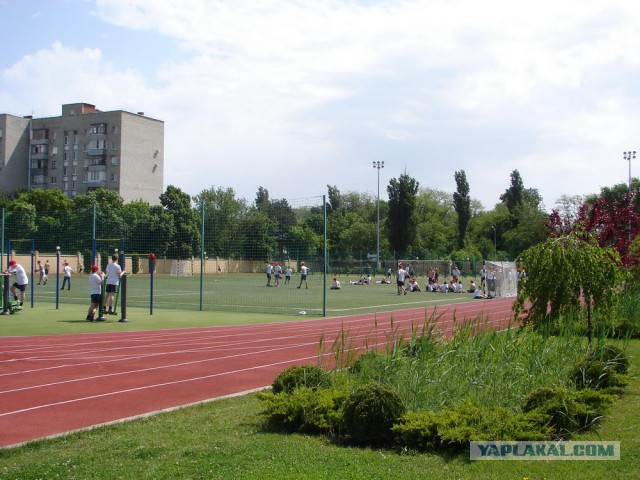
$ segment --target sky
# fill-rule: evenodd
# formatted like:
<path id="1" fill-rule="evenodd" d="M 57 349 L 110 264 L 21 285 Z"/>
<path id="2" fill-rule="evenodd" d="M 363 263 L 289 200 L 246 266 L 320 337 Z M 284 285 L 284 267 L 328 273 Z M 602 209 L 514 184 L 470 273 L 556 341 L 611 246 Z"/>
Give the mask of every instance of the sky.
<path id="1" fill-rule="evenodd" d="M 560 197 L 598 193 L 602 187 L 623 183 L 640 175 L 640 160 L 625 161 L 623 151 L 640 150 L 640 3 L 626 0 L 540 0 L 533 2 L 495 0 L 0 0 L 0 113 L 44 117 L 61 115 L 61 104 L 87 102 L 102 110 L 140 112 L 165 122 L 165 186 L 173 184 L 192 196 L 211 188 L 233 188 L 237 196 L 253 202 L 259 187 L 267 188 L 271 198 L 300 199 L 325 195 L 329 184 L 344 192 L 378 193 L 385 200 L 388 182 L 406 172 L 424 187 L 455 192 L 454 172 L 464 170 L 472 195 L 489 211 L 509 186 L 511 171 L 518 170 L 526 188 L 537 188 L 548 211 Z M 375 169 L 372 162 L 384 162 L 384 169 Z"/>

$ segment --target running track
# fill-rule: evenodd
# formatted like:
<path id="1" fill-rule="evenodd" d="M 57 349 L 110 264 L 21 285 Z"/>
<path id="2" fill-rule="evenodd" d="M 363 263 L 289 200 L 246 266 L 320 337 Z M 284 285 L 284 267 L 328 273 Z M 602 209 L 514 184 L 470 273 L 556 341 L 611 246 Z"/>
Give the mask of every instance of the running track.
<path id="1" fill-rule="evenodd" d="M 347 331 L 355 346 L 384 345 L 391 330 L 409 333 L 412 323 L 422 325 L 433 309 L 422 308 L 346 317 L 311 319 L 296 322 L 170 330 L 0 338 L 0 448 L 19 445 L 28 441 L 133 418 L 259 389 L 269 385 L 278 373 L 287 366 L 317 362 L 321 335 L 328 351 L 341 330 Z M 451 332 L 452 320 L 473 319 L 482 314 L 495 329 L 505 326 L 511 315 L 512 298 L 475 301 L 438 308 L 437 330 L 445 335 Z M 327 351 L 325 360 L 328 364 L 331 352 Z"/>

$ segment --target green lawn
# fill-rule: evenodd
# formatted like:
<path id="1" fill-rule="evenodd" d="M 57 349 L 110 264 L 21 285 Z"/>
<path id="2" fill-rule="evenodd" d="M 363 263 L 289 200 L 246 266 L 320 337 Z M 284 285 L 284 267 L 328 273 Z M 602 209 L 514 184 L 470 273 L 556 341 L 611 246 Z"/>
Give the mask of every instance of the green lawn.
<path id="1" fill-rule="evenodd" d="M 394 284 L 349 285 L 349 280 L 357 280 L 357 276 L 342 276 L 343 288 L 337 291 L 329 290 L 323 293 L 322 276 L 313 274 L 309 278 L 309 289 L 297 289 L 299 278 L 294 277 L 291 284 L 268 288 L 263 275 L 238 274 L 202 277 L 202 314 L 200 310 L 200 277 L 181 277 L 159 276 L 154 278 L 153 293 L 153 314 L 150 318 L 151 287 L 149 276 L 128 276 L 127 301 L 127 317 L 136 324 L 126 328 L 146 329 L 151 328 L 177 328 L 190 325 L 199 326 L 217 324 L 252 323 L 289 320 L 299 318 L 298 312 L 303 311 L 312 316 L 322 316 L 323 296 L 326 294 L 326 316 L 333 316 L 377 312 L 410 308 L 422 308 L 445 304 L 472 301 L 471 294 L 447 294 L 419 292 L 398 296 Z M 89 299 L 86 276 L 76 275 L 72 280 L 72 290 L 56 290 L 55 278 L 50 279 L 47 285 L 32 284 L 34 305 L 31 309 L 31 291 L 27 292 L 27 301 L 24 310 L 15 317 L 23 319 L 23 323 L 42 322 L 44 328 L 40 333 L 35 327 L 27 334 L 67 332 L 66 327 L 71 326 L 70 332 L 86 330 L 73 323 L 84 320 Z M 10 328 L 6 329 L 2 326 L 13 322 L 0 319 L 0 330 L 3 334 L 20 335 L 17 330 Z M 108 328 L 94 325 L 93 330 Z M 56 322 L 58 328 L 52 328 L 51 322 Z M 29 312 L 38 312 L 34 319 Z M 54 308 L 58 300 L 58 309 Z"/>
<path id="2" fill-rule="evenodd" d="M 451 456 L 340 446 L 323 437 L 278 433 L 265 428 L 261 414 L 262 406 L 256 395 L 217 401 L 139 420 L 78 433 L 55 439 L 34 442 L 23 447 L 0 450 L 0 479 L 115 479 L 119 478 L 134 479 L 319 479 L 338 478 L 361 479 L 512 479 L 548 480 L 603 479 L 619 480 L 637 478 L 640 461 L 640 341 L 633 341 L 628 346 L 627 352 L 632 356 L 631 381 L 626 393 L 616 404 L 599 430 L 579 439 L 621 441 L 621 461 L 554 461 L 470 462 L 467 454 Z"/>

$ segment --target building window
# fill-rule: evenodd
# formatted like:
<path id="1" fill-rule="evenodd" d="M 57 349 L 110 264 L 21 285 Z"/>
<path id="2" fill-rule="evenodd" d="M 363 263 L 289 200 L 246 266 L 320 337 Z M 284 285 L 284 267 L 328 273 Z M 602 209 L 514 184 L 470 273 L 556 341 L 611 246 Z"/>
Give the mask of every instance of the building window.
<path id="1" fill-rule="evenodd" d="M 111 181 L 118 181 L 118 174 L 116 173 L 111 173 Z"/>
<path id="2" fill-rule="evenodd" d="M 57 162 L 54 160 L 52 160 L 50 166 L 51 164 L 51 169 L 56 169 L 57 165 Z"/>
<path id="3" fill-rule="evenodd" d="M 111 156 L 111 165 L 114 166 L 118 165 L 118 157 L 116 156 Z"/>
<path id="4" fill-rule="evenodd" d="M 56 184 L 57 182 L 57 177 L 53 176 L 52 175 L 50 183 L 52 184 Z"/>
<path id="5" fill-rule="evenodd" d="M 99 124 L 95 124 L 90 126 L 88 130 L 89 135 L 90 134 L 106 134 L 106 124 L 103 123 Z"/>
<path id="6" fill-rule="evenodd" d="M 68 182 L 63 182 L 63 188 L 61 188 L 65 191 L 69 189 L 69 185 Z"/>
<path id="7" fill-rule="evenodd" d="M 73 191 L 77 190 L 76 189 L 76 182 L 72 182 L 71 185 Z"/>
<path id="8" fill-rule="evenodd" d="M 68 175 L 68 167 L 64 166 L 66 167 L 63 167 L 63 175 L 66 175 L 64 176 Z"/>
<path id="9" fill-rule="evenodd" d="M 111 133 L 116 135 L 119 134 L 119 126 L 115 125 L 111 127 Z"/>
<path id="10" fill-rule="evenodd" d="M 111 141 L 111 149 L 113 150 L 117 150 L 117 142 L 113 141 L 112 143 Z"/>
<path id="11" fill-rule="evenodd" d="M 63 143 L 65 146 L 69 144 L 69 139 L 68 132 L 65 131 L 64 134 L 64 138 Z"/>

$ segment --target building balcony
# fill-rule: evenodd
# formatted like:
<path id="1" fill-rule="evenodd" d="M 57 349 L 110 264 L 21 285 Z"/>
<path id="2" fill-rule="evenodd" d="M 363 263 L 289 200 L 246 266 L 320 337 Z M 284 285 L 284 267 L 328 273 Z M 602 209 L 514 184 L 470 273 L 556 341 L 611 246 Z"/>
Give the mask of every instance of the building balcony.
<path id="1" fill-rule="evenodd" d="M 42 168 L 31 168 L 30 170 L 31 176 L 44 175 L 44 176 L 48 175 L 48 168 L 44 167 Z"/>
<path id="2" fill-rule="evenodd" d="M 47 160 L 49 155 L 47 150 L 47 152 L 32 153 L 31 155 L 31 159 L 34 160 Z"/>
<path id="3" fill-rule="evenodd" d="M 89 148 L 88 147 L 87 152 L 89 156 L 106 155 L 107 153 L 107 148 Z"/>
<path id="4" fill-rule="evenodd" d="M 50 142 L 51 141 L 47 138 L 35 139 L 35 138 L 30 141 L 31 145 L 40 145 L 49 144 Z"/>

